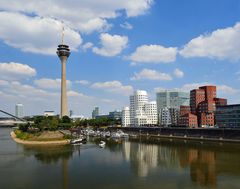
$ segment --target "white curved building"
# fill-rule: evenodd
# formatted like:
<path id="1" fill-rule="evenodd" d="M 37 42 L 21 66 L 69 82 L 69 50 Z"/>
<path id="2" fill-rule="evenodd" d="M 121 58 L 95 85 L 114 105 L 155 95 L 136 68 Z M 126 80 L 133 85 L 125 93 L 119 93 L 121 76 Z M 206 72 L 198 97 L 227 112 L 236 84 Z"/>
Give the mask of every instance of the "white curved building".
<path id="1" fill-rule="evenodd" d="M 133 126 L 152 125 L 156 125 L 157 123 L 157 108 L 156 103 L 155 101 L 151 102 L 148 102 L 148 95 L 146 91 L 142 90 L 138 90 L 134 92 L 134 94 L 130 96 L 130 125 Z"/>
<path id="2" fill-rule="evenodd" d="M 129 127 L 130 125 L 130 111 L 129 107 L 124 107 L 122 111 L 122 126 L 125 127 Z"/>
<path id="3" fill-rule="evenodd" d="M 157 125 L 158 121 L 157 110 L 157 105 L 156 101 L 150 101 L 152 102 L 147 102 L 144 106 L 145 116 L 146 114 L 147 120 L 147 124 L 150 125 Z"/>

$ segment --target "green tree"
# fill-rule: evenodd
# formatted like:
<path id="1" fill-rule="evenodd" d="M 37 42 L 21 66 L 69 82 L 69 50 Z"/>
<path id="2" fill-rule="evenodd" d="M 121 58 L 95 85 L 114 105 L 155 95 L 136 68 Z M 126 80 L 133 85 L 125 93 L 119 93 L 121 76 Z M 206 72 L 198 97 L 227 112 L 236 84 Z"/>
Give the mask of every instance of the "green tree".
<path id="1" fill-rule="evenodd" d="M 71 119 L 67 116 L 63 116 L 61 122 L 64 123 L 71 123 Z"/>

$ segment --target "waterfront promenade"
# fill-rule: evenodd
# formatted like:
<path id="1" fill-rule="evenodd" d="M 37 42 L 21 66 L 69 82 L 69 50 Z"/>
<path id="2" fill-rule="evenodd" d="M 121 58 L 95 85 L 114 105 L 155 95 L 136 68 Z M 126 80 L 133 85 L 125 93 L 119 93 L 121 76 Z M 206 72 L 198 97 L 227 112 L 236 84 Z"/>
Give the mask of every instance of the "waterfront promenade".
<path id="1" fill-rule="evenodd" d="M 122 127 L 121 130 L 130 134 L 133 136 L 142 136 L 155 137 L 172 138 L 188 140 L 197 140 L 212 141 L 231 142 L 235 142 L 240 143 L 240 129 L 232 128 L 186 128 L 156 127 Z M 119 127 L 109 127 L 110 130 L 115 130 L 119 129 Z"/>

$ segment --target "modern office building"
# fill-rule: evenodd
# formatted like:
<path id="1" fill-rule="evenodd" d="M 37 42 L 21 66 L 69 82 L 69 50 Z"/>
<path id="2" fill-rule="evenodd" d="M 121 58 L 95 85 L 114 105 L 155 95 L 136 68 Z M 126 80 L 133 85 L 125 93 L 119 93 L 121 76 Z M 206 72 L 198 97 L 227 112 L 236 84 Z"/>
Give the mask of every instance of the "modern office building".
<path id="1" fill-rule="evenodd" d="M 144 116 L 144 106 L 148 101 L 148 96 L 146 91 L 140 90 L 136 90 L 133 95 L 130 96 L 130 124 L 133 126 L 137 126 L 139 122 L 140 121 L 137 121 L 142 116 Z M 136 117 L 138 117 L 138 118 L 136 121 Z"/>
<path id="2" fill-rule="evenodd" d="M 95 108 L 92 112 L 92 119 L 95 119 L 98 115 L 99 117 L 99 107 L 95 107 Z"/>
<path id="3" fill-rule="evenodd" d="M 161 108 L 159 111 L 159 122 L 160 126 L 169 127 L 167 126 L 171 125 L 171 117 L 169 108 L 165 107 L 166 108 Z"/>
<path id="4" fill-rule="evenodd" d="M 164 90 L 157 92 L 156 96 L 157 100 L 157 108 L 159 121 L 159 125 L 165 125 L 163 126 L 173 125 L 177 125 L 178 123 L 179 116 L 180 110 L 180 106 L 189 106 L 189 93 L 176 90 Z M 163 114 L 165 115 L 160 115 Z"/>
<path id="5" fill-rule="evenodd" d="M 216 121 L 216 125 L 219 127 L 236 127 L 240 128 L 240 104 L 233 104 L 235 105 L 231 105 L 217 106 L 217 108 L 215 113 Z"/>
<path id="6" fill-rule="evenodd" d="M 124 107 L 122 111 L 122 126 L 125 127 L 129 127 L 130 125 L 130 111 L 129 107 Z"/>
<path id="7" fill-rule="evenodd" d="M 180 108 L 180 106 L 185 105 L 189 105 L 189 93 L 175 90 L 164 90 L 157 92 L 156 97 L 157 103 L 157 107 L 159 111 L 162 108 L 168 107 L 169 108 Z"/>
<path id="8" fill-rule="evenodd" d="M 70 51 L 69 46 L 64 44 L 64 29 L 63 27 L 62 38 L 62 42 L 59 46 L 58 44 L 57 52 L 56 52 L 61 62 L 61 104 L 60 117 L 67 116 L 68 116 L 68 111 L 67 94 L 66 77 L 66 64 L 67 60 L 70 55 Z"/>
<path id="9" fill-rule="evenodd" d="M 171 121 L 171 125 L 173 126 L 177 126 L 178 124 L 180 113 L 180 109 L 178 108 L 169 108 L 170 115 Z"/>
<path id="10" fill-rule="evenodd" d="M 121 120 L 122 118 L 122 111 L 118 110 L 114 110 L 116 111 L 109 112 L 109 117 L 110 119 Z"/>
<path id="11" fill-rule="evenodd" d="M 21 118 L 25 117 L 24 116 L 24 108 L 23 104 L 21 104 L 19 103 L 15 105 L 15 116 Z"/>
<path id="12" fill-rule="evenodd" d="M 202 86 L 197 89 L 191 90 L 190 95 L 190 107 L 191 112 L 187 112 L 190 113 L 197 116 L 197 123 L 198 127 L 211 127 L 215 126 L 216 122 L 215 121 L 215 115 L 216 107 L 220 107 L 224 105 L 227 105 L 227 100 L 225 99 L 220 98 L 216 98 L 216 86 Z M 190 108 L 186 106 L 181 108 L 180 115 L 183 116 L 185 120 L 186 119 L 187 111 L 186 110 Z M 182 120 L 180 121 L 180 125 L 184 125 L 183 121 L 181 122 L 183 119 L 179 119 Z M 189 121 L 185 121 L 185 123 L 189 123 L 191 122 Z M 189 119 L 193 117 L 195 116 L 190 116 Z M 185 111 L 186 115 L 183 115 Z M 190 125 L 185 125 L 187 126 L 189 126 Z"/>
<path id="13" fill-rule="evenodd" d="M 148 99 L 148 95 L 146 91 L 140 90 L 136 90 L 133 95 L 130 96 L 130 125 L 133 126 L 148 126 L 157 125 L 157 111 L 156 102 L 149 102 Z"/>
<path id="14" fill-rule="evenodd" d="M 152 102 L 147 102 L 144 106 L 144 112 L 147 119 L 147 125 L 157 125 L 158 121 L 157 110 L 157 106 L 156 101 L 150 101 Z"/>

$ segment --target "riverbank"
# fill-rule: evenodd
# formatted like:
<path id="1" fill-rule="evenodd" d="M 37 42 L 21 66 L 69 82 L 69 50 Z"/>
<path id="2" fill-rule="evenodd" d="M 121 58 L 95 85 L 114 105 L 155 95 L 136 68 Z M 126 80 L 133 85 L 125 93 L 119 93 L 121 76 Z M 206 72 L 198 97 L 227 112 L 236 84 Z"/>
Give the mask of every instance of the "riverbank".
<path id="1" fill-rule="evenodd" d="M 27 145 L 66 145 L 70 143 L 70 140 L 69 139 L 57 140 L 52 140 L 46 141 L 46 140 L 44 141 L 24 140 L 17 138 L 16 134 L 15 134 L 13 130 L 10 134 L 12 139 L 17 143 Z"/>
<path id="2" fill-rule="evenodd" d="M 149 127 L 123 127 L 120 129 L 127 133 L 131 136 L 139 137 L 143 136 L 155 138 L 166 138 L 173 139 L 192 140 L 204 141 L 225 142 L 240 143 L 240 129 L 232 128 L 181 128 L 177 128 Z M 108 128 L 112 131 L 119 129 L 119 128 L 114 127 L 110 127 Z"/>

